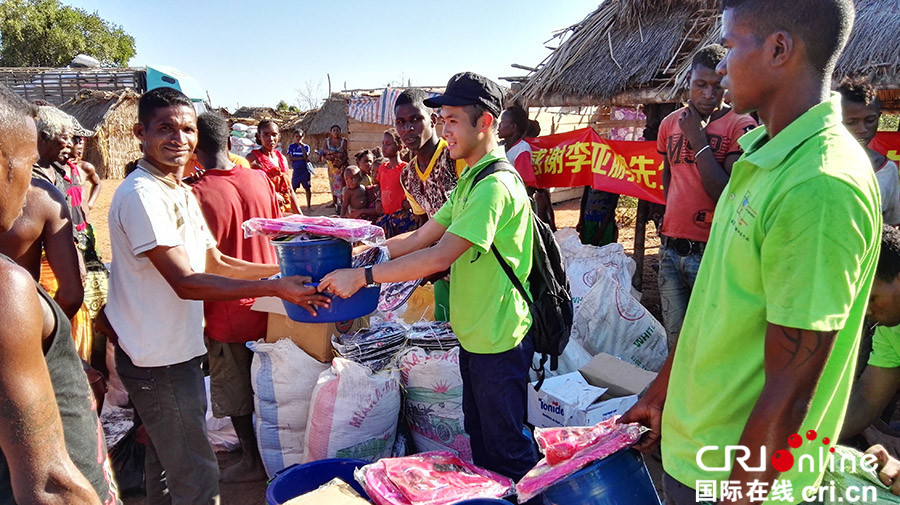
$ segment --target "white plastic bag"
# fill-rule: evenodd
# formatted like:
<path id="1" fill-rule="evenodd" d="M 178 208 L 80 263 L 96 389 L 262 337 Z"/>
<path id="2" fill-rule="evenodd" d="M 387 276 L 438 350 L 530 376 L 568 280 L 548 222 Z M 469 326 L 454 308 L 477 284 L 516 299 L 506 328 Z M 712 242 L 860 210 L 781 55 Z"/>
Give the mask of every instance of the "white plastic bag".
<path id="1" fill-rule="evenodd" d="M 560 246 L 571 288 L 575 313 L 570 341 L 560 360 L 560 369 L 555 373 L 564 373 L 574 371 L 586 364 L 590 357 L 603 351 L 647 370 L 658 371 L 664 362 L 668 352 L 664 328 L 635 297 L 640 294 L 633 290 L 631 282 L 636 268 L 633 260 L 626 255 L 621 244 L 614 243 L 601 247 L 581 244 L 575 229 L 567 228 L 557 231 L 554 235 Z M 572 346 L 576 343 L 582 347 Z"/>
<path id="2" fill-rule="evenodd" d="M 334 358 L 332 366 L 321 373 L 313 391 L 304 446 L 305 462 L 329 458 L 346 458 L 373 461 L 390 456 L 395 440 L 401 401 L 397 371 L 373 373 L 367 366 L 342 358 Z"/>
<path id="3" fill-rule="evenodd" d="M 582 244 L 575 230 L 571 228 L 566 228 L 556 232 L 554 235 L 560 247 L 570 285 L 574 309 L 577 312 L 582 300 L 600 279 L 602 275 L 601 270 L 605 267 L 611 271 L 619 284 L 629 287 L 636 269 L 635 262 L 625 254 L 623 246 L 617 243 L 609 244 L 601 247 Z"/>
<path id="4" fill-rule="evenodd" d="M 463 385 L 459 367 L 459 347 L 455 347 L 448 351 L 427 353 L 421 348 L 413 347 L 398 358 L 401 380 L 404 387 L 404 407 L 416 453 L 439 450 L 448 450 L 458 454 L 464 460 L 472 462 L 470 440 L 464 429 L 464 417 L 462 407 L 462 395 Z"/>
<path id="5" fill-rule="evenodd" d="M 240 442 L 234 428 L 230 417 L 218 418 L 213 415 L 212 409 L 210 387 L 210 377 L 204 377 L 204 383 L 206 391 L 207 405 L 206 420 L 207 430 L 207 434 L 210 444 L 216 452 L 229 452 L 237 448 Z"/>
<path id="6" fill-rule="evenodd" d="M 330 366 L 326 363 L 321 363 L 308 355 L 289 339 L 282 339 L 274 343 L 266 343 L 262 340 L 248 343 L 248 347 L 255 353 L 251 367 L 251 374 L 256 417 L 255 423 L 259 449 L 267 474 L 271 477 L 283 468 L 304 461 L 303 447 L 312 392 L 320 373 Z"/>
<path id="7" fill-rule="evenodd" d="M 597 281 L 582 300 L 578 309 L 575 313 L 570 341 L 577 341 L 592 356 L 604 352 L 610 354 L 644 369 L 656 372 L 661 368 L 668 354 L 666 334 L 662 326 L 637 299 L 632 296 L 630 281 L 623 283 L 614 266 L 608 266 L 598 270 Z"/>

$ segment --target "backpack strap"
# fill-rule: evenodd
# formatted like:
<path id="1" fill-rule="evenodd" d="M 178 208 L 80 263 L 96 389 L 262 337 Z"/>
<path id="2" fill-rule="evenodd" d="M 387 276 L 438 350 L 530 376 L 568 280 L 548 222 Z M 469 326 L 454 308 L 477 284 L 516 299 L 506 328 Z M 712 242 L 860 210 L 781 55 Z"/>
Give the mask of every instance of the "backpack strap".
<path id="1" fill-rule="evenodd" d="M 532 312 L 532 303 L 531 296 L 526 290 L 507 262 L 501 255 L 494 243 L 491 243 L 491 250 L 502 269 L 517 290 L 529 306 L 529 312 Z M 517 171 L 505 160 L 499 160 L 486 167 L 477 175 L 473 181 L 472 187 L 490 175 L 503 171 L 510 172 L 520 177 Z M 539 391 L 544 383 L 545 377 L 545 364 L 549 357 L 551 360 L 552 368 L 555 369 L 556 356 L 550 358 L 547 354 L 541 354 L 541 356 L 538 368 L 529 367 L 538 374 L 538 380 L 535 386 L 535 390 Z M 533 212 L 530 205 L 529 212 Z M 531 218 L 535 217 L 532 213 Z"/>
<path id="2" fill-rule="evenodd" d="M 506 260 L 501 255 L 494 243 L 491 243 L 491 250 L 499 263 L 504 272 L 526 302 L 531 305 L 531 298 L 520 281 L 514 273 Z M 472 184 L 473 189 L 480 181 L 493 174 L 500 172 L 509 172 L 513 173 L 518 177 L 519 175 L 506 160 L 499 160 L 492 163 L 483 169 L 475 177 Z"/>

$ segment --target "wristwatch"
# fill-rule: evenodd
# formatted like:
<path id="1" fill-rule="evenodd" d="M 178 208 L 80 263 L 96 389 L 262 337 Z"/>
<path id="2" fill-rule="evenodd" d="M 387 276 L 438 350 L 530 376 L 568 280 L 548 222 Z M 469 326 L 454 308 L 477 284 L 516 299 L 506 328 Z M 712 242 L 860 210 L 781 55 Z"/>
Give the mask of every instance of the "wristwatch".
<path id="1" fill-rule="evenodd" d="M 374 287 L 376 284 L 373 278 L 372 270 L 373 266 L 371 265 L 365 267 L 364 270 L 366 285 L 366 287 Z"/>

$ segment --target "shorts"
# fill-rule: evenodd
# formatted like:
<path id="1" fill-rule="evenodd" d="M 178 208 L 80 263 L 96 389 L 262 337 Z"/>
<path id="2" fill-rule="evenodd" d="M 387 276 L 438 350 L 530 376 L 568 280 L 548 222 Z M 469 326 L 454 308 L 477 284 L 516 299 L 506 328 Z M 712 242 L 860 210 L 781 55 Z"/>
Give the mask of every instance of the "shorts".
<path id="1" fill-rule="evenodd" d="M 253 395 L 250 370 L 253 356 L 253 352 L 246 347 L 245 343 L 228 343 L 207 339 L 210 374 L 210 396 L 213 415 L 217 418 L 233 417 L 254 414 Z"/>
<path id="2" fill-rule="evenodd" d="M 301 186 L 308 191 L 311 187 L 311 175 L 305 164 L 303 166 L 293 169 L 292 178 L 292 187 L 295 191 Z"/>

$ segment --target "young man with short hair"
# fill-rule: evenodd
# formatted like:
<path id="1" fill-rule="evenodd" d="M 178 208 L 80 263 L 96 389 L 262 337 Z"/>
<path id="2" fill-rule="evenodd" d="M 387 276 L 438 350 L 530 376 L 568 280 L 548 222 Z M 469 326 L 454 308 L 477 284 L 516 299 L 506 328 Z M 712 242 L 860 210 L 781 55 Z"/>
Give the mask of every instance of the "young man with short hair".
<path id="1" fill-rule="evenodd" d="M 853 26 L 854 10 L 852 0 L 723 0 L 723 44 L 729 51 L 718 68 L 736 113 L 758 112 L 764 128 L 758 128 L 740 138 L 744 154 L 733 165 L 731 176 L 718 201 L 709 241 L 676 346 L 648 391 L 621 421 L 639 421 L 652 429 L 640 446 L 646 450 L 661 438 L 667 495 L 677 504 L 719 499 L 725 503 L 751 503 L 754 481 L 763 492 L 790 487 L 792 491 L 785 503 L 805 502 L 822 477 L 820 465 L 787 464 L 808 456 L 818 461 L 820 447 L 826 454 L 839 435 L 851 386 L 860 332 L 877 260 L 881 221 L 878 187 L 863 149 L 842 124 L 840 96 L 830 94 L 830 75 Z M 743 446 L 746 465 L 736 464 L 727 446 Z M 719 491 L 713 497 L 695 490 L 711 481 Z M 721 490 L 725 482 L 741 491 L 723 498 Z"/>
<path id="2" fill-rule="evenodd" d="M 256 264 L 276 264 L 277 257 L 267 238 L 258 235 L 246 238 L 239 224 L 253 217 L 270 218 L 281 217 L 279 205 L 264 173 L 232 163 L 229 159 L 227 145 L 229 127 L 224 118 L 214 113 L 204 113 L 197 118 L 198 138 L 195 154 L 206 170 L 192 188 L 218 248 L 223 254 Z M 209 354 L 210 394 L 213 415 L 218 418 L 230 417 L 242 449 L 242 458 L 238 463 L 222 472 L 221 482 L 244 482 L 266 480 L 266 475 L 258 449 L 252 419 L 254 409 L 250 370 L 253 353 L 244 344 L 265 338 L 268 314 L 251 310 L 254 298 L 240 300 L 204 302 L 205 335 Z"/>
<path id="3" fill-rule="evenodd" d="M 458 159 L 454 160 L 449 151 L 447 141 L 439 137 L 436 128 L 437 116 L 425 103 L 427 96 L 421 89 L 412 88 L 401 93 L 395 103 L 395 125 L 403 143 L 410 152 L 412 157 L 401 173 L 401 180 L 416 221 L 420 227 L 428 218 L 433 217 L 446 202 L 450 194 L 454 189 L 465 166 L 465 161 Z M 445 278 L 440 278 L 434 281 L 435 302 L 435 316 L 437 320 L 449 320 L 449 281 Z"/>
<path id="4" fill-rule="evenodd" d="M 721 86 L 722 76 L 716 72 L 716 67 L 725 55 L 725 48 L 718 44 L 711 44 L 700 49 L 693 57 L 690 77 L 688 105 L 668 115 L 660 124 L 657 147 L 664 160 L 662 177 L 666 202 L 660 233 L 659 268 L 658 281 L 663 320 L 670 349 L 674 346 L 679 334 L 709 234 L 716 202 L 731 173 L 732 166 L 741 154 L 738 138 L 757 125 L 750 115 L 736 113 L 723 102 L 724 90 Z"/>
<path id="5" fill-rule="evenodd" d="M 900 225 L 900 181 L 897 164 L 868 146 L 877 134 L 881 111 L 881 102 L 873 85 L 865 79 L 846 77 L 837 88 L 842 97 L 843 123 L 857 139 L 867 152 L 878 181 L 881 197 L 883 218 L 885 223 L 894 226 Z"/>
<path id="6" fill-rule="evenodd" d="M 896 443 L 886 443 L 885 436 L 873 424 L 900 390 L 900 230 L 888 225 L 884 225 L 879 258 L 867 309 L 867 318 L 879 324 L 872 339 L 872 348 L 867 365 L 859 378 L 854 384 L 840 438 L 848 439 L 864 432 L 869 443 L 884 443 L 896 456 L 900 454 Z"/>
<path id="7" fill-rule="evenodd" d="M 261 279 L 278 272 L 278 266 L 254 264 L 225 255 L 218 250 L 195 197 L 180 176 L 197 143 L 196 113 L 189 98 L 173 88 L 158 88 L 144 93 L 139 102 L 135 136 L 141 140 L 144 156 L 116 191 L 108 214 L 113 257 L 110 273 L 109 298 L 105 311 L 115 335 L 117 371 L 148 433 L 145 475 L 148 504 L 213 504 L 219 502 L 218 463 L 206 437 L 206 398 L 200 361 L 206 350 L 203 339 L 203 307 L 200 300 L 219 301 L 274 295 L 314 311 L 314 306 L 326 306 L 329 301 L 304 284 L 310 278 L 292 277 L 269 281 Z"/>
<path id="8" fill-rule="evenodd" d="M 386 244 L 393 260 L 368 268 L 338 270 L 325 276 L 319 286 L 319 290 L 347 297 L 368 284 L 413 280 L 450 268 L 450 323 L 461 344 L 460 366 L 463 382 L 463 405 L 466 432 L 470 435 L 474 460 L 476 464 L 517 480 L 536 464 L 536 454 L 530 438 L 522 433 L 526 412 L 527 375 L 533 356 L 533 345 L 526 335 L 532 323 L 527 303 L 514 287 L 491 251 L 493 243 L 525 287 L 532 262 L 531 257 L 533 234 L 530 205 L 524 185 L 515 173 L 500 171 L 489 175 L 475 185 L 474 180 L 480 172 L 498 161 L 505 162 L 505 153 L 498 145 L 497 124 L 502 108 L 502 93 L 498 85 L 482 76 L 467 71 L 451 78 L 444 94 L 423 102 L 428 106 L 441 107 L 446 148 L 453 159 L 464 160 L 468 166 L 444 206 L 419 230 L 392 238 Z"/>

